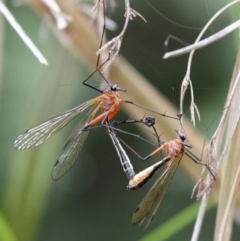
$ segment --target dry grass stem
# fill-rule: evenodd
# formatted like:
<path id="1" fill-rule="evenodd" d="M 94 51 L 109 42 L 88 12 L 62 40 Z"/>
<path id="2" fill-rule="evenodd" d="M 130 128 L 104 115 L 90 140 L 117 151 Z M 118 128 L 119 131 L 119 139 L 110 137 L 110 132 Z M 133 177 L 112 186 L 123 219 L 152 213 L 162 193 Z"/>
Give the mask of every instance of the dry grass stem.
<path id="1" fill-rule="evenodd" d="M 218 11 L 209 21 L 204 27 L 200 33 L 194 44 L 178 50 L 166 53 L 163 57 L 165 59 L 178 56 L 183 54 L 191 52 L 190 54 L 189 61 L 190 63 L 195 50 L 199 48 L 203 47 L 212 43 L 208 37 L 206 40 L 207 43 L 203 46 L 201 46 L 203 43 L 200 40 L 206 31 L 215 20 L 224 12 L 229 8 L 234 5 L 240 2 L 240 0 L 236 0 L 228 4 Z M 238 24 L 235 25 L 236 21 L 234 24 L 233 22 L 234 27 L 230 27 L 230 29 L 227 27 L 217 33 L 211 36 L 215 36 L 217 37 L 213 38 L 213 41 L 216 41 L 233 31 L 237 28 Z M 226 34 L 224 34 L 225 30 L 226 32 Z M 220 33 L 222 32 L 223 30 L 223 33 Z M 200 47 L 198 47 L 199 45 L 200 45 Z M 230 26 L 233 24 L 229 25 Z M 208 42 L 207 40 L 208 38 Z M 187 52 L 186 50 L 187 48 Z"/>
<path id="2" fill-rule="evenodd" d="M 34 44 L 32 41 L 24 31 L 20 25 L 2 1 L 0 1 L 0 12 L 2 13 L 9 23 L 14 29 L 27 46 L 30 50 L 37 58 L 41 64 L 48 65 L 48 63 L 44 56 L 43 55 Z"/>
<path id="3" fill-rule="evenodd" d="M 63 13 L 60 8 L 56 1 L 54 0 L 41 0 L 49 9 L 50 10 L 52 15 L 55 19 L 57 27 L 59 28 L 59 30 L 66 28 L 68 26 L 68 22 L 72 20 L 71 16 L 68 15 Z"/>
<path id="4" fill-rule="evenodd" d="M 195 222 L 193 233 L 191 239 L 191 241 L 197 241 L 201 230 L 202 224 L 203 219 L 205 215 L 205 211 L 207 207 L 208 199 L 207 195 L 206 197 L 205 195 L 202 199 L 200 207 L 198 213 L 198 217 L 196 221 Z"/>
<path id="5" fill-rule="evenodd" d="M 224 142 L 224 134 L 228 125 L 229 126 L 228 113 L 232 108 L 226 108 L 223 112 L 221 120 L 219 125 L 215 133 L 211 139 L 207 148 L 207 154 L 206 159 L 209 164 L 209 167 L 217 173 L 217 170 L 222 160 L 225 159 L 225 163 L 229 158 L 225 154 L 229 148 L 229 143 L 232 143 L 233 134 L 236 130 L 236 125 L 239 119 L 239 111 L 236 112 L 236 108 L 233 108 L 235 113 L 233 119 L 235 123 L 230 127 L 231 131 L 227 135 L 225 143 Z M 217 223 L 215 231 L 215 240 L 219 241 L 224 240 L 229 240 L 231 235 L 229 231 L 231 229 L 232 223 L 230 215 L 234 197 L 230 196 L 230 200 L 223 202 L 218 209 L 218 214 Z M 202 197 L 202 207 L 200 211 L 196 221 L 195 226 L 192 237 L 193 241 L 197 240 L 199 235 L 203 218 L 204 206 L 206 209 L 206 196 L 210 193 L 213 184 L 213 180 L 209 175 L 206 180 L 200 179 L 196 185 L 194 191 L 198 188 L 197 194 L 197 198 Z M 238 92 L 236 92 L 239 80 L 239 67 L 235 67 L 235 70 L 231 84 L 227 100 L 225 106 L 229 106 L 233 103 L 238 103 L 237 108 L 238 110 L 240 102 L 236 98 L 235 102 L 232 102 L 233 97 Z M 239 26 L 240 22 L 239 20 L 213 36 L 204 41 L 209 44 L 211 39 L 215 41 L 220 38 L 224 36 L 235 29 Z M 194 44 L 198 44 L 200 39 L 212 22 L 223 12 L 228 8 L 233 5 L 240 1 L 234 1 L 227 5 L 223 8 L 209 21 L 200 34 Z M 186 76 L 188 76 L 189 83 L 191 87 L 191 94 L 192 92 L 192 88 L 190 78 L 190 69 L 194 52 L 196 50 L 192 50 L 189 57 L 188 66 Z M 229 194 L 223 193 L 227 191 L 221 185 L 222 195 L 228 198 L 232 193 Z M 184 84 L 182 90 L 185 95 L 187 84 L 184 78 Z M 234 193 L 236 187 L 235 183 L 231 183 L 231 191 Z M 219 155 L 220 151 L 220 147 L 224 145 L 224 148 L 221 155 Z M 239 173 L 233 175 L 237 178 L 233 181 L 239 180 Z M 225 179 L 226 175 L 222 175 L 223 179 Z M 221 156 L 217 160 L 217 156 Z M 217 143 L 214 142 L 217 138 Z M 180 99 L 183 100 L 183 97 Z M 192 119 L 194 120 L 194 116 Z"/>
<path id="6" fill-rule="evenodd" d="M 119 54 L 121 48 L 122 40 L 126 31 L 130 20 L 137 16 L 141 18 L 142 20 L 146 22 L 145 18 L 135 10 L 131 8 L 130 9 L 130 4 L 129 0 L 125 0 L 125 12 L 124 16 L 125 18 L 125 22 L 122 30 L 119 35 L 113 38 L 113 39 L 109 41 L 105 44 L 98 50 L 96 54 L 98 55 L 102 54 L 107 48 L 110 54 L 113 53 L 109 61 L 105 64 L 103 70 L 102 68 L 103 73 L 114 61 L 114 60 L 118 58 Z M 97 5 L 101 4 L 98 2 L 103 2 L 100 0 L 98 0 L 98 1 Z"/>
<path id="7" fill-rule="evenodd" d="M 229 34 L 235 30 L 239 28 L 240 24 L 240 20 L 238 20 L 233 23 L 229 25 L 223 29 L 207 38 L 206 38 L 203 40 L 196 42 L 193 44 L 179 50 L 173 51 L 168 53 L 164 55 L 164 59 L 169 59 L 171 54 L 171 57 L 176 57 L 196 50 L 207 46 L 213 43 Z"/>
<path id="8" fill-rule="evenodd" d="M 221 180 L 220 195 L 218 207 L 216 227 L 214 240 L 219 241 L 226 240 L 230 240 L 231 236 L 232 225 L 234 213 L 234 205 L 237 197 L 239 198 L 237 191 L 240 177 L 239 160 L 239 150 L 240 130 L 239 126 L 240 108 L 240 98 L 239 94 L 240 90 L 240 54 L 238 54 L 238 57 L 234 71 L 226 103 L 229 107 L 225 110 L 226 114 L 222 117 L 222 127 L 217 129 L 217 131 L 213 137 L 216 141 L 218 148 L 218 152 L 221 153 L 220 157 L 217 164 L 221 169 Z M 222 150 L 219 148 L 223 146 Z"/>
<path id="9" fill-rule="evenodd" d="M 196 105 L 194 101 L 194 96 L 192 82 L 190 76 L 190 72 L 192 63 L 193 55 L 196 49 L 203 47 L 219 39 L 228 34 L 240 26 L 240 20 L 237 21 L 230 25 L 224 29 L 213 35 L 204 40 L 200 41 L 200 40 L 206 31 L 210 26 L 219 16 L 221 14 L 227 10 L 230 7 L 240 2 L 240 0 L 238 0 L 230 3 L 217 12 L 209 21 L 205 26 L 202 31 L 201 31 L 194 44 L 186 47 L 182 49 L 168 53 L 164 54 L 164 58 L 167 58 L 177 56 L 184 53 L 190 52 L 189 58 L 188 61 L 187 70 L 184 78 L 182 82 L 180 102 L 180 113 L 183 113 L 183 102 L 184 98 L 188 85 L 190 85 L 191 99 L 190 109 L 191 115 L 191 120 L 195 126 L 195 110 L 200 120 L 200 114 Z M 187 49 L 189 51 L 185 52 L 183 52 Z M 177 51 L 178 55 L 175 55 Z"/>

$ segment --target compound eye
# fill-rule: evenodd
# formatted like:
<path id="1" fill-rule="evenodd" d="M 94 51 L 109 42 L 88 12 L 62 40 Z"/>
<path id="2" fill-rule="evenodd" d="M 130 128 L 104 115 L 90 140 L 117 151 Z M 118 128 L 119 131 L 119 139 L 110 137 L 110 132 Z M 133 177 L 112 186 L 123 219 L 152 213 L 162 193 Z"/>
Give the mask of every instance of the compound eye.
<path id="1" fill-rule="evenodd" d="M 154 125 L 155 123 L 155 118 L 153 117 L 149 116 L 145 118 L 146 122 L 146 125 L 150 127 Z"/>
<path id="2" fill-rule="evenodd" d="M 117 84 L 113 84 L 111 87 L 111 91 L 119 91 L 126 92 L 126 90 L 119 87 Z"/>
<path id="3" fill-rule="evenodd" d="M 111 86 L 111 90 L 113 91 L 117 91 L 119 89 L 118 85 L 115 84 Z"/>
<path id="4" fill-rule="evenodd" d="M 187 140 L 185 139 L 187 138 L 183 135 L 180 135 L 180 139 L 183 141 Z"/>
<path id="5" fill-rule="evenodd" d="M 186 139 L 185 135 L 180 132 L 181 131 L 175 130 L 175 132 L 176 132 L 178 136 L 181 141 L 185 141 Z"/>

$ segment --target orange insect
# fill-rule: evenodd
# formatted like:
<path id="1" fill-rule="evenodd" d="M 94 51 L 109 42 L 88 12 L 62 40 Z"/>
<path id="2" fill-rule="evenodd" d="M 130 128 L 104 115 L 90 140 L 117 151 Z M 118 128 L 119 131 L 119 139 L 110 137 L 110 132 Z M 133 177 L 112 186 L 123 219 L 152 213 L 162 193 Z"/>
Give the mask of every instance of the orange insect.
<path id="1" fill-rule="evenodd" d="M 101 95 L 82 104 L 74 108 L 52 118 L 26 131 L 18 136 L 14 142 L 14 148 L 18 150 L 24 150 L 41 144 L 59 131 L 69 123 L 74 118 L 89 107 L 93 106 L 92 108 L 85 117 L 75 128 L 65 144 L 63 153 L 56 162 L 53 168 L 52 175 L 53 180 L 56 180 L 60 178 L 71 168 L 79 154 L 87 138 L 89 130 L 95 125 L 99 123 L 106 126 L 109 120 L 111 120 L 120 110 L 120 104 L 123 103 L 133 104 L 139 107 L 160 115 L 167 117 L 167 115 L 156 112 L 130 101 L 119 98 L 119 91 L 125 92 L 127 91 L 114 84 L 113 86 L 102 73 L 101 69 L 110 59 L 110 51 L 109 53 L 108 59 L 99 66 L 100 54 L 97 60 L 96 69 L 87 79 L 83 81 L 83 84 L 101 93 Z M 96 88 L 86 82 L 98 71 L 108 85 L 109 89 L 105 91 Z M 105 16 L 104 19 L 104 24 L 100 47 L 101 47 L 103 39 L 105 27 Z M 98 110 L 102 110 L 102 113 L 96 116 Z M 168 116 L 171 118 L 178 119 L 178 118 Z"/>
<path id="2" fill-rule="evenodd" d="M 41 144 L 59 131 L 69 123 L 72 119 L 89 107 L 93 105 L 93 107 L 86 116 L 75 128 L 71 135 L 68 139 L 64 147 L 64 152 L 56 162 L 53 168 L 52 175 L 53 180 L 56 180 L 60 178 L 71 168 L 79 154 L 87 138 L 89 129 L 98 123 L 102 123 L 103 126 L 119 112 L 121 103 L 127 103 L 132 104 L 155 113 L 166 117 L 167 115 L 156 112 L 130 101 L 119 98 L 119 91 L 126 91 L 116 85 L 110 85 L 109 80 L 107 82 L 110 86 L 109 91 L 102 91 L 92 87 L 103 94 L 82 104 L 74 108 L 52 118 L 26 131 L 18 136 L 14 143 L 14 148 L 18 150 L 24 150 Z M 95 115 L 101 108 L 102 113 L 97 116 Z M 169 118 L 178 119 L 178 118 L 168 116 Z"/>
<path id="3" fill-rule="evenodd" d="M 164 166 L 165 168 L 162 174 L 152 187 L 150 190 L 136 209 L 132 217 L 132 224 L 142 223 L 152 210 L 148 220 L 145 226 L 146 229 L 155 215 L 159 207 L 169 185 L 173 177 L 182 158 L 183 154 L 185 154 L 191 157 L 191 155 L 187 152 L 191 152 L 185 147 L 192 147 L 184 143 L 186 139 L 184 135 L 180 132 L 176 131 L 178 135 L 178 139 L 172 140 L 163 144 L 143 160 L 146 160 L 151 157 L 160 152 L 164 149 L 166 149 L 166 157 L 157 163 L 137 174 L 130 180 L 128 187 L 129 190 L 133 190 L 137 189 L 147 182 L 152 176 L 160 167 Z M 193 159 L 197 163 L 206 166 L 213 177 L 215 180 L 215 178 L 208 165 L 199 162 Z"/>
<path id="4" fill-rule="evenodd" d="M 111 119 L 119 112 L 120 108 L 120 103 L 125 102 L 118 97 L 118 91 L 123 91 L 118 86 L 114 85 L 109 92 L 104 92 L 99 96 L 84 103 L 74 108 L 52 118 L 26 131 L 18 136 L 14 143 L 14 147 L 18 150 L 24 150 L 41 144 L 49 138 L 55 134 L 68 124 L 71 120 L 90 106 L 94 105 L 94 107 L 90 110 L 86 116 L 75 128 L 71 135 L 68 139 L 64 147 L 64 152 L 57 161 L 54 166 L 52 174 L 52 178 L 56 180 L 62 177 L 70 168 L 74 163 L 81 150 L 86 139 L 88 135 L 88 129 L 92 126 L 96 124 L 101 122 L 103 123 L 107 120 Z M 95 116 L 99 109 L 102 109 L 102 113 L 96 117 Z"/>

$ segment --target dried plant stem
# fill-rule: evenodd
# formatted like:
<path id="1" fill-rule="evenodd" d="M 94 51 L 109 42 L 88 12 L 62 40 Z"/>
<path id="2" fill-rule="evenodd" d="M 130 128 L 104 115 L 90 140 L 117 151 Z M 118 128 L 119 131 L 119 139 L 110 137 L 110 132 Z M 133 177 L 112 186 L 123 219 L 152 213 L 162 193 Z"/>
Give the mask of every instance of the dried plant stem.
<path id="1" fill-rule="evenodd" d="M 199 35 L 195 42 L 193 46 L 186 47 L 191 50 L 189 57 L 187 69 L 186 74 L 182 83 L 180 102 L 180 112 L 183 113 L 183 102 L 186 91 L 190 84 L 191 100 L 190 110 L 191 112 L 191 119 L 194 124 L 195 122 L 195 116 L 194 112 L 196 111 L 199 117 L 199 113 L 196 105 L 194 102 L 194 97 L 192 83 L 190 77 L 190 72 L 192 63 L 193 55 L 196 49 L 200 47 L 204 42 L 208 44 L 222 37 L 231 32 L 235 29 L 240 26 L 240 19 L 216 34 L 201 42 L 199 42 L 203 35 L 215 19 L 222 13 L 232 6 L 240 1 L 238 0 L 230 3 L 223 8 L 215 14 L 205 26 Z M 231 192 L 226 194 L 225 190 L 221 188 L 223 195 L 231 198 L 227 203 L 223 201 L 222 208 L 223 211 L 218 212 L 218 220 L 215 232 L 215 240 L 219 241 L 222 240 L 229 240 L 230 235 L 229 230 L 231 230 L 232 220 L 231 222 L 230 214 L 233 207 L 233 203 L 235 199 L 232 193 L 236 193 L 236 186 L 239 181 L 240 172 L 233 173 L 229 169 L 227 174 L 223 175 L 223 179 L 225 179 L 226 175 L 229 175 L 229 170 L 234 177 L 235 177 L 234 181 L 229 183 Z M 234 121 L 228 121 L 232 123 L 232 125 L 230 128 L 232 132 L 231 138 L 227 140 L 223 151 L 221 156 L 218 160 L 212 156 L 216 156 L 220 151 L 220 147 L 223 141 L 223 137 L 225 128 L 227 124 L 227 120 L 231 108 L 224 111 L 219 125 L 208 146 L 208 153 L 211 153 L 211 156 L 216 164 L 216 171 L 219 166 L 220 162 L 223 158 L 227 161 L 226 153 L 229 148 L 232 142 L 232 138 L 236 130 L 239 117 L 238 111 L 234 108 L 235 114 L 231 116 L 233 117 Z M 204 194 L 202 201 L 201 208 L 199 211 L 199 214 L 195 224 L 195 226 L 192 237 L 192 240 L 197 240 L 200 232 L 201 226 L 203 219 L 206 206 L 206 198 Z M 235 94 L 235 103 L 238 103 L 239 107 L 239 101 L 237 101 L 236 92 L 239 80 L 239 69 L 237 66 L 233 79 L 233 83 L 230 88 L 228 99 L 225 106 L 229 106 L 232 102 L 233 97 Z M 169 53 L 164 56 L 166 58 L 175 56 L 175 54 L 183 53 L 186 48 L 176 51 Z M 206 182 L 207 186 L 211 186 L 212 179 L 211 181 L 209 177 Z M 217 139 L 217 143 L 214 143 L 215 139 Z M 235 145 L 235 151 L 237 148 Z M 228 226 L 226 224 L 228 220 Z"/>
<path id="2" fill-rule="evenodd" d="M 194 112 L 195 110 L 199 118 L 200 118 L 199 112 L 196 105 L 194 101 L 194 98 L 193 89 L 190 77 L 190 72 L 192 63 L 193 55 L 195 51 L 196 47 L 195 49 L 191 50 L 188 61 L 187 70 L 185 76 L 183 80 L 181 89 L 180 106 L 180 113 L 183 113 L 183 102 L 184 98 L 188 85 L 190 85 L 191 97 L 191 106 L 190 104 L 191 118 L 191 119 L 194 125 L 195 123 L 195 116 Z M 230 3 L 217 12 L 209 21 L 205 26 L 198 36 L 194 44 L 194 46 L 198 46 L 200 40 L 206 31 L 215 20 L 224 12 L 230 7 L 240 2 L 240 0 L 237 0 Z M 224 34 L 220 33 L 214 34 L 218 36 L 219 37 L 215 37 L 211 36 L 210 38 L 213 38 L 214 40 L 215 41 L 224 36 L 235 29 L 240 25 L 240 20 L 239 20 L 232 24 L 233 26 L 229 28 L 229 26 L 227 27 L 228 31 L 224 30 Z M 167 58 L 175 56 L 173 53 L 166 53 L 163 58 Z M 207 40 L 208 44 L 210 44 L 212 40 Z M 176 50 L 180 52 L 183 50 Z M 190 46 L 186 47 L 189 48 L 189 47 Z M 172 51 L 175 52 L 177 51 Z"/>
<path id="3" fill-rule="evenodd" d="M 231 183 L 231 188 L 228 196 L 226 205 L 224 205 L 224 212 L 222 217 L 221 218 L 220 226 L 218 232 L 215 232 L 215 240 L 220 241 L 225 240 L 230 240 L 231 234 L 231 228 L 226 228 L 228 227 L 232 227 L 232 222 L 233 222 L 232 218 L 234 213 L 234 206 L 236 199 L 236 190 L 238 187 L 240 179 L 240 165 L 238 165 L 238 167 L 235 173 L 234 174 L 234 178 L 232 182 Z M 229 158 L 233 158 L 234 160 L 238 159 L 239 155 L 238 149 L 238 145 L 231 147 L 234 149 L 229 151 L 233 153 L 231 153 L 229 157 Z M 240 131 L 239 124 L 238 126 L 238 130 L 234 137 L 233 141 L 234 141 L 239 144 Z M 224 191 L 224 195 L 226 195 L 226 190 L 222 190 Z M 220 194 L 221 196 L 221 191 Z"/>
<path id="4" fill-rule="evenodd" d="M 190 52 L 191 51 L 199 49 L 209 45 L 224 37 L 235 30 L 239 28 L 239 20 L 237 20 L 223 29 L 214 34 L 209 37 L 197 42 L 196 44 L 196 42 L 193 44 L 179 50 L 174 51 L 170 52 L 169 53 L 164 55 L 164 59 L 166 59 L 170 58 L 170 56 L 170 54 L 174 52 L 174 56 L 173 54 L 171 57 L 176 57 Z"/>
<path id="5" fill-rule="evenodd" d="M 46 65 L 48 64 L 46 59 L 34 44 L 29 37 L 24 31 L 20 25 L 2 1 L 0 1 L 0 11 L 4 16 L 17 33 L 28 47 L 31 51 L 37 58 L 40 62 L 42 64 Z"/>
<path id="6" fill-rule="evenodd" d="M 224 144 L 224 147 L 222 151 L 218 162 L 218 166 L 222 167 L 221 172 L 221 183 L 218 208 L 216 225 L 214 237 L 214 241 L 225 241 L 230 240 L 232 227 L 233 217 L 236 212 L 234 213 L 236 197 L 239 201 L 239 195 L 238 186 L 240 178 L 239 155 L 239 150 L 240 130 L 239 126 L 240 110 L 240 99 L 239 95 L 240 87 L 240 54 L 239 52 L 238 57 L 234 71 L 228 95 L 227 103 L 229 103 L 229 108 L 225 111 L 227 112 L 222 122 L 225 130 L 220 129 L 214 136 L 218 145 L 219 152 L 221 151 L 220 146 Z M 223 138 L 225 134 L 227 136 L 224 138 Z"/>
<path id="7" fill-rule="evenodd" d="M 118 56 L 120 51 L 123 37 L 127 29 L 129 23 L 129 19 L 130 20 L 134 19 L 132 18 L 138 16 L 141 18 L 146 22 L 145 18 L 140 14 L 136 11 L 130 7 L 130 2 L 129 0 L 125 0 L 125 13 L 124 18 L 125 16 L 125 22 L 122 30 L 119 35 L 115 37 L 111 40 L 109 41 L 105 44 L 98 50 L 96 54 L 98 55 L 102 54 L 105 50 L 108 50 L 111 54 L 113 51 L 113 55 L 112 55 L 110 60 L 104 65 L 103 72 L 109 67 Z M 101 0 L 98 0 L 98 3 L 96 4 L 100 4 Z"/>
<path id="8" fill-rule="evenodd" d="M 204 196 L 202 199 L 201 204 L 199 209 L 197 218 L 195 222 L 193 233 L 191 239 L 191 241 L 197 241 L 201 230 L 202 223 L 206 210 L 208 199 L 208 197 Z"/>

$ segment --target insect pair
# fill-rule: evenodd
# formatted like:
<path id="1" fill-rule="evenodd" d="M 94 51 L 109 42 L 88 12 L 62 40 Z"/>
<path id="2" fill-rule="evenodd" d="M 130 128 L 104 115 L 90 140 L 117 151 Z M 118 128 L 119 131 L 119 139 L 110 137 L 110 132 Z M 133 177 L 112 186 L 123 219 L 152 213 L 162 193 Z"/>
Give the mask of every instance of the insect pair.
<path id="1" fill-rule="evenodd" d="M 124 90 L 116 85 L 112 85 L 104 76 L 97 65 L 97 69 L 101 74 L 110 88 L 106 91 L 100 90 L 86 83 L 86 79 L 83 83 L 88 86 L 100 92 L 101 95 L 82 104 L 74 108 L 52 118 L 26 131 L 18 136 L 14 143 L 14 148 L 18 150 L 24 150 L 41 144 L 59 131 L 64 127 L 79 114 L 91 106 L 93 106 L 92 108 L 85 117 L 75 128 L 65 144 L 63 153 L 56 162 L 53 168 L 52 175 L 53 180 L 56 180 L 60 178 L 69 170 L 76 160 L 87 138 L 90 129 L 97 124 L 100 123 L 104 126 L 108 125 L 108 123 L 120 110 L 121 103 L 128 103 L 142 108 L 147 110 L 149 109 L 130 101 L 119 98 L 119 92 Z M 163 116 L 167 115 L 159 113 L 158 112 L 149 110 L 150 111 Z M 103 112 L 97 115 L 97 113 L 101 109 Z"/>
<path id="2" fill-rule="evenodd" d="M 137 189 L 145 184 L 160 167 L 165 166 L 165 169 L 163 173 L 137 208 L 133 216 L 132 221 L 133 224 L 143 221 L 150 211 L 155 202 L 157 203 L 146 226 L 148 226 L 152 218 L 155 214 L 161 202 L 184 153 L 188 154 L 188 148 L 192 147 L 184 143 L 185 137 L 183 134 L 177 131 L 178 139 L 177 139 L 164 143 L 158 148 L 143 160 L 146 160 L 165 149 L 166 149 L 166 155 L 163 159 L 139 173 L 135 174 L 133 167 L 113 128 L 108 123 L 108 118 L 109 108 L 95 118 L 93 118 L 102 103 L 98 103 L 76 127 L 64 146 L 64 151 L 53 167 L 52 178 L 56 180 L 63 176 L 68 171 L 75 161 L 83 146 L 88 134 L 88 132 L 97 120 L 106 120 L 103 123 L 106 127 L 119 156 L 122 165 L 125 172 L 130 180 L 128 187 L 129 190 L 133 190 Z M 61 129 L 82 110 L 82 111 L 99 98 L 98 97 L 62 114 L 50 119 L 35 127 L 34 127 L 19 135 L 14 144 L 14 147 L 19 150 L 27 149 L 34 146 L 38 146 Z M 143 120 L 135 121 L 127 121 L 130 122 L 139 122 L 151 127 L 154 123 L 154 119 L 146 118 Z M 101 94 L 105 97 L 105 93 Z"/>
<path id="3" fill-rule="evenodd" d="M 185 152 L 186 147 L 191 147 L 184 144 L 185 138 L 183 134 L 177 132 L 179 139 L 164 143 L 162 143 L 158 149 L 144 159 L 145 160 L 166 148 L 166 156 L 162 160 L 139 173 L 135 174 L 133 167 L 112 126 L 109 122 L 115 117 L 120 110 L 121 104 L 125 103 L 134 105 L 159 115 L 170 118 L 179 119 L 178 117 L 172 117 L 152 110 L 128 100 L 120 99 L 119 92 L 125 92 L 125 90 L 116 85 L 112 85 L 102 72 L 101 69 L 110 59 L 110 53 L 108 58 L 104 63 L 100 64 L 100 55 L 98 58 L 95 71 L 82 83 L 85 85 L 101 93 L 99 96 L 84 103 L 74 108 L 54 117 L 26 131 L 18 136 L 14 143 L 14 147 L 18 150 L 24 150 L 41 144 L 66 126 L 71 120 L 91 106 L 92 107 L 85 117 L 75 128 L 65 144 L 63 153 L 56 162 L 53 168 L 52 174 L 52 178 L 56 180 L 62 177 L 72 166 L 78 157 L 90 131 L 93 127 L 100 123 L 103 127 L 107 128 L 108 133 L 115 147 L 126 175 L 130 179 L 128 188 L 131 190 L 139 188 L 149 180 L 149 179 L 160 167 L 165 166 L 166 168 L 159 179 L 139 206 L 133 216 L 132 223 L 136 223 L 141 221 L 147 216 L 153 205 L 156 201 L 157 204 L 153 211 L 152 217 L 155 213 L 177 168 L 182 156 Z M 98 71 L 108 86 L 107 90 L 103 91 L 87 83 L 87 81 Z M 153 126 L 150 119 L 146 119 L 139 121 L 148 126 Z M 101 46 L 104 33 L 103 33 L 100 46 Z M 103 111 L 99 114 L 96 114 L 101 110 Z"/>

